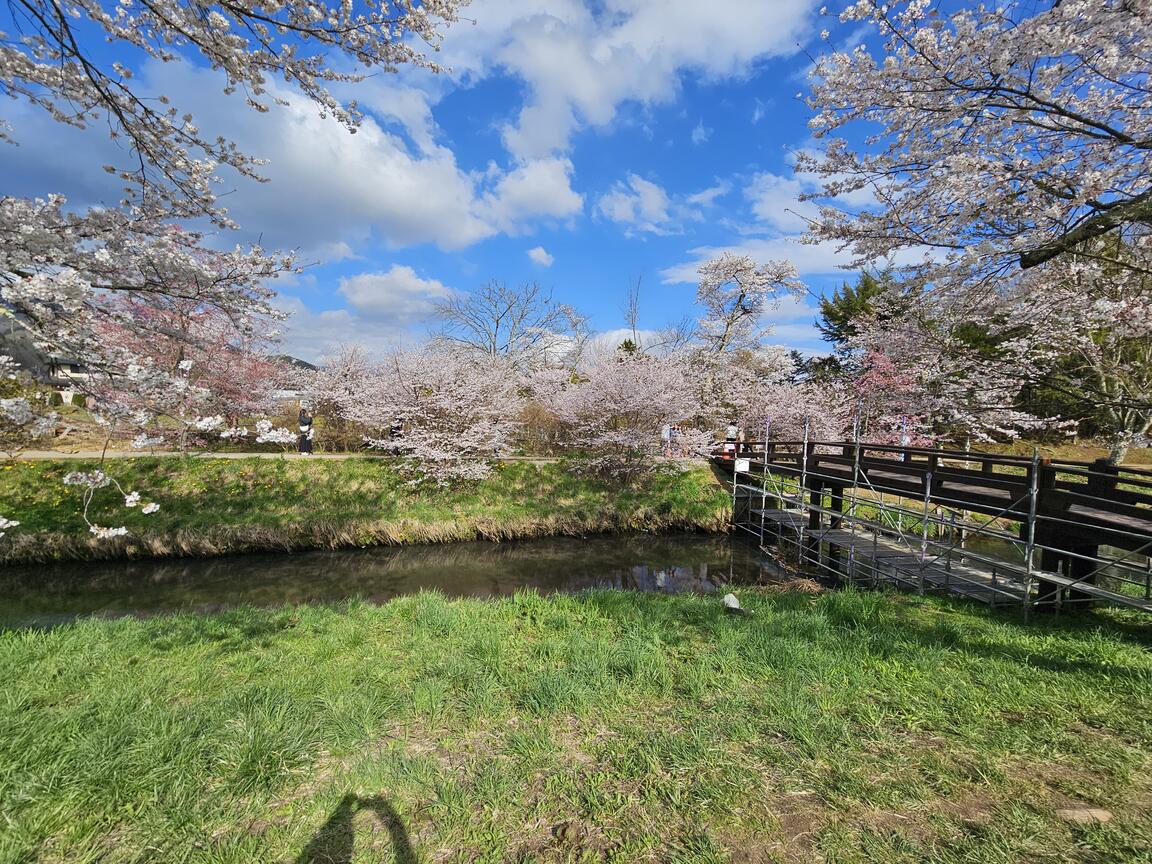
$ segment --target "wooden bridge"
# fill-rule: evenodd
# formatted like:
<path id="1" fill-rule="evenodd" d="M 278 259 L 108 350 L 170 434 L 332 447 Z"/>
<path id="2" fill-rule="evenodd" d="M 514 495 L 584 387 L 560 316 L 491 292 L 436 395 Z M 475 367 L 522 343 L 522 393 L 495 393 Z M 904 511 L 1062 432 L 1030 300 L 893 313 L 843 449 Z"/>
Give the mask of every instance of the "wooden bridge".
<path id="1" fill-rule="evenodd" d="M 1087 462 L 848 442 L 744 441 L 715 461 L 732 473 L 736 527 L 758 536 L 762 543 L 794 543 L 805 561 L 838 578 L 869 582 L 885 581 L 969 595 L 991 603 L 1020 602 L 1026 609 L 1102 601 L 1152 612 L 1152 470 L 1112 466 L 1103 460 Z"/>

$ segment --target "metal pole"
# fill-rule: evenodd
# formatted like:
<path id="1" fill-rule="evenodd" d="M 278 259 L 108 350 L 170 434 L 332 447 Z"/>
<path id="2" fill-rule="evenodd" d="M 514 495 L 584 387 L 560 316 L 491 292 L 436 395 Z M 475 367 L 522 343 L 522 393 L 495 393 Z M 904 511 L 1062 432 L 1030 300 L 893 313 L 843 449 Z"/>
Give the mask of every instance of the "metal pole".
<path id="1" fill-rule="evenodd" d="M 850 532 L 847 572 L 849 584 L 854 584 L 855 578 L 856 556 L 856 513 L 858 506 L 858 486 L 860 470 L 860 408 L 858 403 L 856 409 L 853 424 L 853 471 L 851 489 L 851 496 L 849 508 Z"/>
<path id="2" fill-rule="evenodd" d="M 925 476 L 925 486 L 922 519 L 922 530 L 919 573 L 919 593 L 924 595 L 925 577 L 925 569 L 927 560 L 930 502 L 933 472 L 928 472 Z"/>
<path id="3" fill-rule="evenodd" d="M 799 560 L 803 563 L 804 537 L 807 505 L 806 504 L 808 459 L 810 424 L 810 419 L 806 416 L 803 424 L 801 472 L 799 495 L 800 505 L 800 514 L 798 533 L 798 547 L 797 552 Z"/>
<path id="4" fill-rule="evenodd" d="M 1034 447 L 1030 473 L 1029 496 L 1029 509 L 1027 527 L 1027 537 L 1025 553 L 1025 561 L 1026 571 L 1024 593 L 1024 612 L 1025 622 L 1029 618 L 1032 602 L 1032 593 L 1034 586 L 1034 563 L 1036 518 L 1038 501 L 1039 475 L 1039 461 L 1038 448 Z"/>
<path id="5" fill-rule="evenodd" d="M 764 545 L 765 525 L 765 518 L 767 490 L 768 456 L 768 442 L 770 426 L 770 417 L 765 417 L 764 435 L 762 449 L 761 505 L 760 524 L 760 545 L 762 549 Z"/>
<path id="6" fill-rule="evenodd" d="M 737 501 L 738 479 L 737 460 L 736 453 L 734 450 L 732 462 L 733 471 L 732 492 L 732 501 L 733 523 L 738 529 L 740 525 L 738 520 Z"/>
<path id="7" fill-rule="evenodd" d="M 951 510 L 950 516 L 949 547 L 948 545 L 945 567 L 946 571 L 951 571 L 953 549 L 956 545 L 957 540 L 956 517 L 956 511 Z"/>

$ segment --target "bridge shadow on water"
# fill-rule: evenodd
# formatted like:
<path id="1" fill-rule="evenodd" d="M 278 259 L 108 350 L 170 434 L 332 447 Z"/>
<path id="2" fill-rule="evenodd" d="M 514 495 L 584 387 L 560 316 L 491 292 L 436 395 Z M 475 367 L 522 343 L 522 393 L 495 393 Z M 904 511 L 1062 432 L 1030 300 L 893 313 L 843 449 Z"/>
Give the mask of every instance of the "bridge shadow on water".
<path id="1" fill-rule="evenodd" d="M 346 794 L 323 825 L 297 858 L 295 864 L 350 864 L 355 850 L 355 832 L 354 819 L 360 811 L 370 811 L 390 835 L 393 857 L 379 859 L 393 861 L 397 864 L 416 864 L 418 858 L 400 816 L 383 796 L 362 797 L 354 794 Z"/>

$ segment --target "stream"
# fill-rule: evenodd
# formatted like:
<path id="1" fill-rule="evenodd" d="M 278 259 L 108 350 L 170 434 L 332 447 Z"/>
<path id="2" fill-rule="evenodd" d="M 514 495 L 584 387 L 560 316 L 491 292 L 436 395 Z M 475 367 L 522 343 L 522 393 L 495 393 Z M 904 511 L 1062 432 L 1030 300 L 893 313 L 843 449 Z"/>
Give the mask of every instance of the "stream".
<path id="1" fill-rule="evenodd" d="M 752 546 L 722 535 L 675 534 L 667 535 L 607 535 L 578 538 L 552 538 L 498 543 L 478 542 L 350 550 L 105 562 L 78 562 L 0 568 L 0 629 L 52 627 L 83 617 L 148 616 L 181 610 L 210 613 L 245 604 L 267 607 L 289 604 L 337 602 L 354 597 L 377 603 L 425 589 L 435 589 L 449 596 L 483 598 L 506 596 L 527 587 L 546 593 L 605 588 L 668 592 L 714 592 L 719 585 L 779 581 Z"/>

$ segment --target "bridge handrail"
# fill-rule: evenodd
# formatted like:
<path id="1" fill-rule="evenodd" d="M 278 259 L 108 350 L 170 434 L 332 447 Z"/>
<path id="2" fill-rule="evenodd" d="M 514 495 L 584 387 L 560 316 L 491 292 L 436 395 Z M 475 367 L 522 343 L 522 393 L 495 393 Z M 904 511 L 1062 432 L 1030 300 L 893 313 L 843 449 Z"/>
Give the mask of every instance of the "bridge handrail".
<path id="1" fill-rule="evenodd" d="M 1027 468 L 1031 465 L 1032 457 L 1006 454 L 862 442 L 858 445 L 849 441 L 809 441 L 808 445 L 813 448 L 852 448 L 859 446 L 862 451 L 873 451 L 941 458 L 951 460 L 985 463 L 994 466 L 998 465 Z M 1045 460 L 1045 465 L 1054 468 L 1060 473 L 1089 478 L 1095 476 L 1107 479 L 1119 477 L 1122 482 L 1152 489 L 1152 469 L 1132 466 L 1110 466 L 1103 458 L 1091 461 L 1051 458 Z M 803 448 L 805 442 L 788 440 L 769 440 L 771 447 Z M 764 448 L 765 441 L 757 439 L 740 442 L 740 448 Z"/>
<path id="2" fill-rule="evenodd" d="M 859 447 L 861 459 L 870 461 L 868 454 L 890 454 L 906 458 L 887 460 L 916 469 L 924 469 L 925 462 L 911 457 L 924 457 L 942 473 L 970 472 L 981 475 L 986 484 L 996 486 L 1027 483 L 1033 459 L 1012 454 L 1000 454 L 898 445 L 833 441 L 808 441 L 807 445 L 812 458 L 822 461 L 842 457 Z M 1152 506 L 1152 470 L 1110 465 L 1102 459 L 1091 462 L 1051 459 L 1043 459 L 1043 469 L 1049 473 L 1051 487 L 1066 492 L 1134 506 Z M 776 440 L 746 440 L 737 444 L 734 455 L 766 457 L 769 464 L 799 458 L 805 445 L 803 441 Z M 953 464 L 941 465 L 940 461 L 978 463 L 979 469 L 961 468 Z M 996 471 L 997 466 L 1015 470 L 1006 473 Z M 828 449 L 839 449 L 840 453 L 820 452 Z M 1016 474 L 1022 468 L 1023 476 Z"/>

